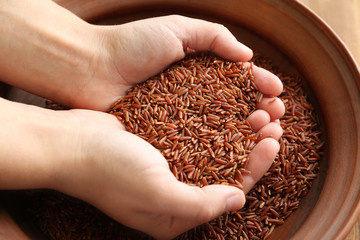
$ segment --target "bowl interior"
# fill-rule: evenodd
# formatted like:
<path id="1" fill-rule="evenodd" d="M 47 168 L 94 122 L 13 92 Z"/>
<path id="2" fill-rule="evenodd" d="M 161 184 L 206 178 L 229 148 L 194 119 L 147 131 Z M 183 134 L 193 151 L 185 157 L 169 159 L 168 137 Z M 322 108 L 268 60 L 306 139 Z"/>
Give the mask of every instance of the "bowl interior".
<path id="1" fill-rule="evenodd" d="M 339 40 L 325 24 L 307 9 L 298 3 L 291 1 L 261 0 L 257 1 L 241 0 L 215 1 L 217 0 L 200 1 L 172 0 L 174 1 L 156 0 L 108 1 L 106 5 L 99 1 L 80 1 L 57 1 L 62 5 L 66 7 L 88 21 L 97 24 L 118 24 L 149 17 L 172 14 L 178 14 L 205 19 L 223 24 L 230 29 L 239 40 L 272 60 L 283 72 L 296 74 L 302 76 L 306 84 L 307 89 L 318 114 L 321 119 L 322 128 L 326 138 L 325 154 L 322 159 L 320 165 L 321 170 L 310 191 L 300 204 L 300 208 L 291 215 L 284 224 L 276 228 L 270 239 L 343 239 L 349 231 L 359 215 L 359 210 L 357 206 L 360 186 L 360 165 L 356 162 L 359 158 L 360 114 L 357 106 L 360 101 L 360 80 L 359 71 L 351 57 Z M 44 105 L 44 100 L 22 91 L 0 84 L 0 96 L 10 99 L 37 105 Z M 21 211 L 12 211 L 16 220 L 27 226 L 21 219 Z M 31 237 L 38 234 L 26 227 L 22 227 Z"/>

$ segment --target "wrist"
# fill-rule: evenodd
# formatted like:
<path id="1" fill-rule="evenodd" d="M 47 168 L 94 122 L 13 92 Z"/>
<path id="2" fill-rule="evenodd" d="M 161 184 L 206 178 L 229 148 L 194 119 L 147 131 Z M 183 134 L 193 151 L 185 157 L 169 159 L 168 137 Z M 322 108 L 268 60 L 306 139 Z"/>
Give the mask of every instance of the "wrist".
<path id="1" fill-rule="evenodd" d="M 53 188 L 58 177 L 64 162 L 69 162 L 76 157 L 77 152 L 75 149 L 77 145 L 74 137 L 71 120 L 61 117 L 62 113 L 23 104 L 15 103 L 0 99 L 0 122 L 2 127 L 0 130 L 2 138 L 0 138 L 0 168 L 3 172 L 0 176 L 0 189 L 19 189 L 42 188 Z"/>
<path id="2" fill-rule="evenodd" d="M 92 69 L 92 66 L 96 66 L 95 60 L 97 54 L 96 43 L 99 39 L 95 35 L 95 27 L 87 23 L 65 9 L 59 6 L 52 1 L 34 1 L 15 0 L 11 1 L 6 1 L 0 8 L 0 46 L 0 63 L 0 78 L 9 84 L 23 89 L 45 98 L 51 99 L 65 105 L 73 106 L 82 90 L 85 82 L 93 76 L 96 69 Z"/>

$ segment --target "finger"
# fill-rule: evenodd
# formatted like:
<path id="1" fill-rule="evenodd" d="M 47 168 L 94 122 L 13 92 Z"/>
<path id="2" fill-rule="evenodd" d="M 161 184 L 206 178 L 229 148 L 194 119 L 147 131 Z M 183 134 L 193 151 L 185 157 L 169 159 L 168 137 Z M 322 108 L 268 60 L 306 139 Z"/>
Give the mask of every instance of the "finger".
<path id="1" fill-rule="evenodd" d="M 254 81 L 260 92 L 267 95 L 276 96 L 280 95 L 283 89 L 283 85 L 281 81 L 277 76 L 270 72 L 262 68 L 253 65 L 253 71 Z"/>
<path id="2" fill-rule="evenodd" d="M 257 132 L 263 127 L 270 122 L 270 116 L 267 111 L 261 110 L 255 110 L 247 119 L 247 120 L 249 123 L 254 132 Z"/>
<path id="3" fill-rule="evenodd" d="M 261 102 L 257 104 L 257 108 L 260 109 L 264 110 L 269 113 L 271 120 L 272 121 L 273 121 L 280 118 L 284 115 L 285 111 L 285 107 L 283 103 L 280 99 L 275 97 L 271 98 L 268 98 L 264 97 L 261 101 Z"/>
<path id="4" fill-rule="evenodd" d="M 181 26 L 181 31 L 177 28 L 172 30 L 177 34 L 177 36 L 183 43 L 184 50 L 185 49 L 189 48 L 196 51 L 205 51 L 209 50 L 217 55 L 226 59 L 230 61 L 241 61 L 245 62 L 250 60 L 252 58 L 253 54 L 252 50 L 243 44 L 237 41 L 233 34 L 223 25 L 217 24 L 202 20 L 184 17 L 176 16 L 171 16 L 175 18 L 176 26 Z"/>
<path id="5" fill-rule="evenodd" d="M 247 169 L 252 173 L 243 176 L 243 189 L 245 193 L 249 192 L 249 191 L 255 184 L 265 173 L 269 168 L 273 162 L 279 150 L 279 143 L 275 139 L 271 138 L 266 138 L 257 143 L 257 144 L 252 151 L 249 156 L 249 161 L 247 165 Z"/>
<path id="6" fill-rule="evenodd" d="M 261 128 L 257 133 L 257 140 L 260 141 L 264 139 L 265 138 L 272 138 L 278 141 L 282 135 L 283 134 L 283 130 L 279 124 L 275 122 L 270 122 Z"/>

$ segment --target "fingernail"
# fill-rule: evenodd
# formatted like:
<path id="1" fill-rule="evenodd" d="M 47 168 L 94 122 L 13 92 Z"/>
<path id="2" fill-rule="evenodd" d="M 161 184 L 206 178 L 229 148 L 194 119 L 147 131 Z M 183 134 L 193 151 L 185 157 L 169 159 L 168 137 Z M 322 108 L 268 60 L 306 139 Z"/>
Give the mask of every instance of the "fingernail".
<path id="1" fill-rule="evenodd" d="M 230 211 L 237 210 L 243 207 L 243 202 L 242 197 L 238 194 L 236 194 L 230 197 L 226 200 L 226 205 L 225 209 L 226 211 Z"/>

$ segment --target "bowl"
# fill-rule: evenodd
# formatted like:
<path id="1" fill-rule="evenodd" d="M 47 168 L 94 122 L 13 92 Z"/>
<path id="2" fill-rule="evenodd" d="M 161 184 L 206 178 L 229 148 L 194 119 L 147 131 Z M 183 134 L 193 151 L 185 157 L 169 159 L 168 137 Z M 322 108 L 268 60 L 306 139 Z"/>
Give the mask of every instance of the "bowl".
<path id="1" fill-rule="evenodd" d="M 321 118 L 322 127 L 326 138 L 325 153 L 320 162 L 320 172 L 308 194 L 301 202 L 299 208 L 283 224 L 275 229 L 270 239 L 344 239 L 360 216 L 359 194 L 360 188 L 360 75 L 358 66 L 344 44 L 328 26 L 312 11 L 297 1 L 289 0 L 228 0 L 224 1 L 210 0 L 105 0 L 57 0 L 58 3 L 87 21 L 97 24 L 119 24 L 134 20 L 161 15 L 178 14 L 204 19 L 223 24 L 230 29 L 239 40 L 270 58 L 282 71 L 301 75 L 305 81 L 312 99 Z M 24 239 L 26 235 L 31 238 L 41 239 L 39 233 L 31 227 L 31 221 L 21 217 L 21 199 L 16 199 L 16 193 L 2 192 L 2 199 L 11 194 L 11 201 L 6 201 L 0 213 L 0 228 L 10 239 L 15 238 Z M 37 105 L 43 104 L 42 100 L 19 90 L 2 84 L 0 88 L 0 95 L 5 98 Z"/>

